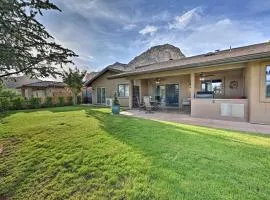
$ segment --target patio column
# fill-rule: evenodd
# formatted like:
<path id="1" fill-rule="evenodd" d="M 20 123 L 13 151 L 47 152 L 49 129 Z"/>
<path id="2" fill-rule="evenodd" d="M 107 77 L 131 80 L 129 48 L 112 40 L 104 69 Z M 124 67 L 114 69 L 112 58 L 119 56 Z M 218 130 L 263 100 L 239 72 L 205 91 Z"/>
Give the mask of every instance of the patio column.
<path id="1" fill-rule="evenodd" d="M 133 105 L 133 88 L 134 82 L 135 81 L 131 80 L 129 82 L 129 108 L 132 109 Z"/>
<path id="2" fill-rule="evenodd" d="M 190 76 L 191 86 L 190 91 L 191 95 L 191 99 L 194 99 L 195 89 L 195 73 L 191 73 Z"/>

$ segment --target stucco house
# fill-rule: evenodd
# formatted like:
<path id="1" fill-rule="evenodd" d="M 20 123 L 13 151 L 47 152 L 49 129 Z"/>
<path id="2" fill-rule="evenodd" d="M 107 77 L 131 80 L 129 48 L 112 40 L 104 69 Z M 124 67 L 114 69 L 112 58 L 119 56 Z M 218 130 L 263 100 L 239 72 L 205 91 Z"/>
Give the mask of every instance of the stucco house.
<path id="1" fill-rule="evenodd" d="M 42 104 L 45 101 L 46 97 L 52 97 L 54 103 L 57 103 L 58 101 L 58 97 L 63 97 L 65 98 L 72 95 L 70 91 L 67 87 L 65 83 L 61 82 L 51 81 L 38 81 L 40 82 L 36 82 L 23 85 L 17 88 L 21 90 L 21 95 L 27 99 L 34 97 L 42 98 L 41 99 Z"/>
<path id="2" fill-rule="evenodd" d="M 17 89 L 23 85 L 29 84 L 32 83 L 39 82 L 42 80 L 32 77 L 32 78 L 26 75 L 22 75 L 24 76 L 8 77 L 7 77 L 2 80 L 4 85 L 8 88 L 11 89 L 17 90 L 17 92 L 21 93 L 21 90 L 19 89 Z"/>
<path id="3" fill-rule="evenodd" d="M 129 82 L 130 81 L 125 78 L 120 78 L 108 80 L 107 78 L 113 75 L 119 74 L 120 73 L 126 70 L 126 65 L 117 62 L 111 65 L 110 65 L 105 68 L 85 84 L 89 87 L 90 85 L 92 88 L 92 103 L 95 104 L 105 105 L 106 103 L 106 98 L 113 98 L 114 94 L 117 93 L 119 97 L 120 105 L 126 107 L 130 106 L 129 105 Z M 118 94 L 118 88 L 121 88 L 119 87 L 123 88 L 123 94 Z"/>
<path id="4" fill-rule="evenodd" d="M 183 56 L 176 59 L 170 53 L 164 57 L 168 60 L 163 60 L 146 64 L 133 65 L 116 63 L 107 67 L 101 72 L 86 84 L 93 87 L 93 104 L 105 104 L 106 97 L 112 97 L 115 92 L 118 94 L 121 105 L 131 108 L 136 107 L 135 99 L 141 99 L 145 96 L 149 96 L 162 102 L 163 107 L 170 108 L 181 109 L 184 102 L 188 99 L 191 103 L 191 110 L 190 115 L 194 117 L 198 117 L 238 121 L 247 121 L 251 123 L 255 123 L 270 124 L 270 42 L 222 50 L 218 50 L 204 54 L 188 57 Z"/>
<path id="5" fill-rule="evenodd" d="M 92 87 L 88 87 L 84 85 L 82 89 L 82 102 L 85 104 L 92 104 Z M 87 82 L 93 78 L 98 72 L 90 72 L 92 73 L 88 73 L 86 74 L 84 82 Z"/>

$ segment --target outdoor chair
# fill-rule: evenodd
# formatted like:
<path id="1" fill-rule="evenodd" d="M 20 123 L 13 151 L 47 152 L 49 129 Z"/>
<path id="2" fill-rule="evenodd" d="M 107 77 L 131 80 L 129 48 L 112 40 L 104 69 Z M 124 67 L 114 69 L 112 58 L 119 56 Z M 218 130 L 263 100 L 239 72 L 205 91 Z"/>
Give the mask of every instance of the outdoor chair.
<path id="1" fill-rule="evenodd" d="M 190 112 L 191 110 L 191 99 L 189 98 L 185 99 L 183 99 L 182 102 L 182 111 L 186 112 Z"/>
<path id="2" fill-rule="evenodd" d="M 139 98 L 140 97 L 136 97 L 138 106 L 139 107 L 139 111 L 144 110 L 145 110 L 145 106 L 144 102 L 141 102 Z"/>
<path id="3" fill-rule="evenodd" d="M 144 100 L 145 107 L 146 111 L 146 113 L 150 113 L 153 112 L 153 108 L 154 108 L 150 101 L 150 97 L 148 96 L 144 96 L 143 100 Z"/>

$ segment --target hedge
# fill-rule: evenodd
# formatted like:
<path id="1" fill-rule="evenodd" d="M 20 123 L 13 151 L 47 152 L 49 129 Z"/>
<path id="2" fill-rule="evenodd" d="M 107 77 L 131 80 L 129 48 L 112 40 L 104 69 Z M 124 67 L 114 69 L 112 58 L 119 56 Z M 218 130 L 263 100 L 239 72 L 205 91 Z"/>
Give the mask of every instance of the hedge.
<path id="1" fill-rule="evenodd" d="M 58 101 L 55 105 L 53 102 L 53 101 L 52 97 L 48 97 L 46 98 L 44 103 L 42 105 L 41 100 L 41 98 L 34 97 L 29 99 L 25 99 L 22 97 L 0 97 L 0 112 L 4 112 L 10 110 L 32 109 L 35 109 L 45 107 L 51 107 L 62 106 L 71 105 L 73 104 L 72 97 L 67 97 L 66 99 L 67 103 L 65 105 L 65 98 L 63 97 L 58 97 Z M 77 100 L 78 100 L 78 104 L 81 104 L 81 97 L 78 97 Z"/>

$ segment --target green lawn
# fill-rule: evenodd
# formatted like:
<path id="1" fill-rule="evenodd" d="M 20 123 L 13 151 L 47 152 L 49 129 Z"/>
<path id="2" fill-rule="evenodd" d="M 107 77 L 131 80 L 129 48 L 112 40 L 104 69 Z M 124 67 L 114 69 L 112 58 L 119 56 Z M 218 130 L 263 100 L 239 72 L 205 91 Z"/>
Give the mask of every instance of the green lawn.
<path id="1" fill-rule="evenodd" d="M 83 107 L 65 107 L 31 111 L 26 111 L 10 113 L 0 119 L 0 143 L 4 145 L 4 150 L 0 157 L 0 199 L 111 199 L 228 199 L 270 199 L 270 137 L 179 124 L 153 121 L 123 116 L 112 116 L 108 109 Z"/>

